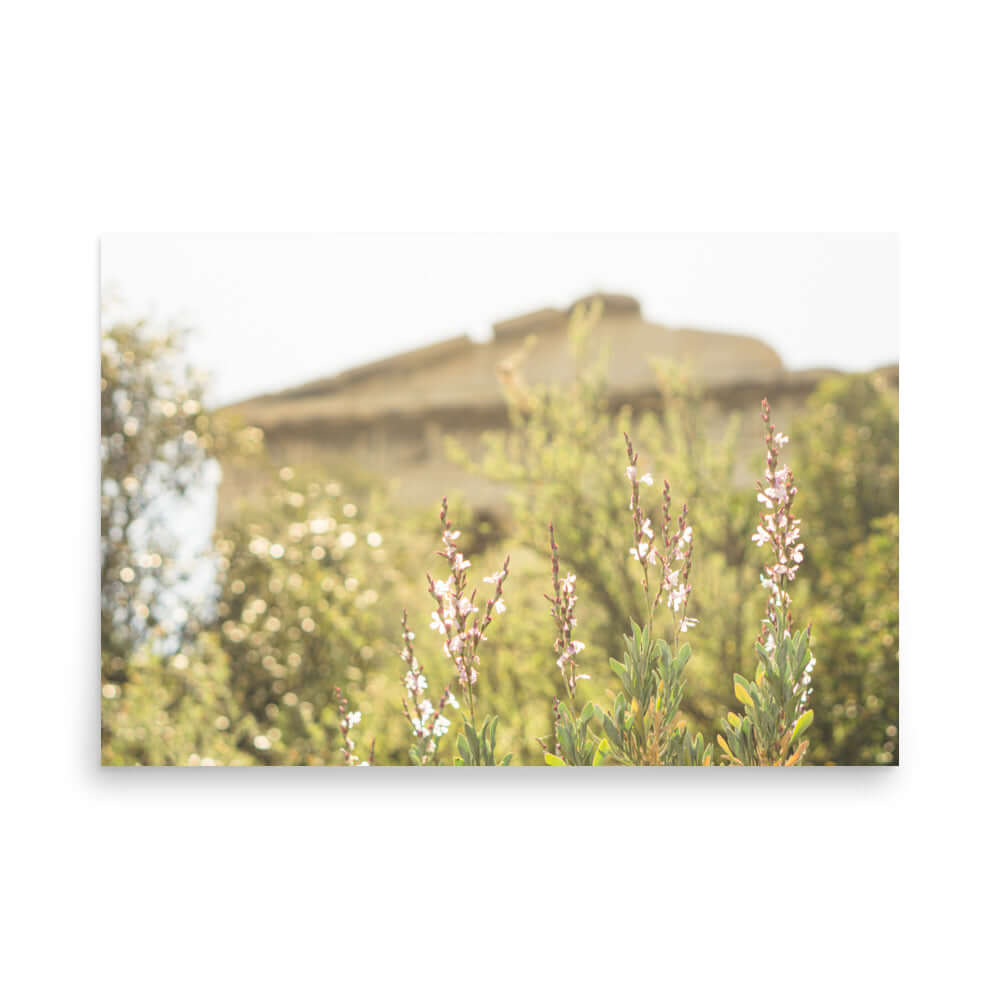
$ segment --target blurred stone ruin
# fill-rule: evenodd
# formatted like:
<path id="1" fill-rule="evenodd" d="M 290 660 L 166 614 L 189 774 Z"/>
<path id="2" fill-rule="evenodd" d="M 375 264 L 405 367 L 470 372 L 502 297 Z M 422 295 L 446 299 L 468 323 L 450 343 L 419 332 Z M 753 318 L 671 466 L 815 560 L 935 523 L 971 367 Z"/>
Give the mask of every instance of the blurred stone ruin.
<path id="1" fill-rule="evenodd" d="M 226 408 L 264 431 L 267 454 L 278 465 L 336 469 L 353 462 L 397 486 L 400 498 L 414 505 L 434 504 L 444 492 L 461 494 L 488 518 L 502 519 L 505 509 L 503 488 L 467 473 L 448 459 L 443 440 L 448 435 L 473 448 L 480 432 L 508 426 L 508 405 L 536 385 L 570 383 L 576 367 L 567 333 L 574 308 L 601 302 L 601 316 L 587 342 L 583 362 L 607 350 L 609 391 L 613 407 L 629 404 L 637 413 L 662 406 L 653 359 L 680 363 L 702 389 L 720 435 L 729 413 L 739 410 L 754 418 L 765 394 L 786 427 L 822 378 L 839 373 L 830 369 L 788 370 L 777 353 L 759 339 L 736 334 L 665 326 L 644 318 L 639 301 L 625 294 L 594 293 L 562 309 L 548 308 L 496 322 L 488 342 L 477 342 L 464 334 L 278 392 L 245 400 Z M 220 498 L 221 516 L 240 498 L 252 497 L 262 486 L 262 468 L 240 465 L 225 468 Z M 744 420 L 746 455 L 759 451 L 759 422 Z M 898 386 L 898 365 L 878 369 L 889 385 Z"/>

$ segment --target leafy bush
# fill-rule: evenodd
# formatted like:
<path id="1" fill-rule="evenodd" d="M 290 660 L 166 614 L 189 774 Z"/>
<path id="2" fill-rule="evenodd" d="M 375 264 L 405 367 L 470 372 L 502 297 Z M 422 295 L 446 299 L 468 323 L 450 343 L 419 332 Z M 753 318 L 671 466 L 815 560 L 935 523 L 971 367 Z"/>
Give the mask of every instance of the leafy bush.
<path id="1" fill-rule="evenodd" d="M 546 763 L 559 766 L 632 765 L 712 765 L 713 749 L 700 732 L 694 738 L 679 713 L 684 686 L 683 670 L 691 656 L 691 646 L 679 638 L 699 623 L 687 615 L 694 534 L 685 505 L 672 529 L 669 482 L 664 481 L 660 517 L 646 516 L 639 486 L 653 484 L 650 473 L 639 474 L 639 457 L 626 433 L 632 545 L 628 553 L 639 566 L 645 626 L 632 622 L 622 661 L 610 661 L 620 686 L 609 711 L 592 703 L 577 706 L 577 655 L 586 647 L 572 636 L 577 624 L 575 574 L 560 577 L 559 551 L 553 525 L 548 526 L 554 594 L 548 598 L 556 625 L 555 662 L 567 696 L 554 701 L 555 734 L 551 748 L 542 743 Z M 742 718 L 730 712 L 718 737 L 724 765 L 790 766 L 802 763 L 809 743 L 804 736 L 815 715 L 808 705 L 813 666 L 808 630 L 792 633 L 791 600 L 788 589 L 804 559 L 799 520 L 791 512 L 798 490 L 788 466 L 777 464 L 787 437 L 775 431 L 765 399 L 762 412 L 766 428 L 767 466 L 757 499 L 766 507 L 752 540 L 769 547 L 773 558 L 760 578 L 767 592 L 767 609 L 756 651 L 760 662 L 753 682 L 735 675 L 734 690 L 744 709 Z M 497 588 L 480 615 L 476 588 L 468 591 L 470 562 L 456 546 L 461 533 L 452 527 L 444 500 L 441 512 L 443 555 L 451 571 L 445 581 L 427 577 L 437 608 L 432 615 L 432 627 L 444 637 L 444 655 L 453 663 L 463 700 L 451 703 L 463 711 L 456 764 L 494 765 L 498 717 L 487 718 L 479 730 L 476 719 L 479 648 L 495 615 L 504 612 L 503 585 L 509 573 L 509 558 L 501 570 L 483 580 Z M 437 738 L 450 727 L 442 712 L 449 695 L 447 690 L 436 710 L 429 699 L 422 704 L 419 719 L 404 708 L 416 741 L 409 754 L 415 763 L 433 762 Z M 409 692 L 421 690 L 421 675 L 404 612 L 404 685 Z M 653 636 L 655 612 L 663 605 L 670 611 L 672 644 Z M 498 763 L 510 763 L 510 753 Z"/>
<path id="2" fill-rule="evenodd" d="M 881 374 L 844 376 L 825 381 L 811 398 L 794 431 L 801 441 L 800 478 L 805 486 L 803 516 L 820 528 L 804 578 L 808 586 L 811 615 L 817 629 L 816 653 L 831 668 L 817 677 L 815 701 L 821 709 L 813 735 L 816 762 L 879 764 L 898 763 L 899 688 L 899 637 L 898 396 Z"/>
<path id="3" fill-rule="evenodd" d="M 107 764 L 183 765 L 256 764 L 255 745 L 267 742 L 253 717 L 246 713 L 232 692 L 230 666 L 214 635 L 206 633 L 177 654 L 157 654 L 147 645 L 130 656 L 128 683 L 118 684 L 107 681 L 102 686 L 102 710 L 105 733 L 101 760 Z"/>
<path id="4" fill-rule="evenodd" d="M 340 717 L 335 689 L 343 689 L 353 702 L 384 700 L 389 681 L 369 667 L 388 658 L 393 632 L 389 601 L 402 575 L 385 550 L 384 525 L 346 496 L 342 482 L 318 479 L 286 467 L 275 476 L 273 488 L 261 499 L 244 507 L 218 534 L 216 545 L 220 577 L 217 623 L 222 648 L 231 661 L 233 694 L 269 733 L 268 763 L 331 763 L 339 758 Z M 401 737 L 394 748 L 401 758 L 406 752 Z"/>
<path id="5" fill-rule="evenodd" d="M 818 761 L 835 763 L 888 764 L 898 762 L 899 686 L 899 518 L 895 513 L 873 521 L 871 534 L 830 567 L 824 567 L 811 587 L 811 615 L 817 636 L 815 648 L 820 659 L 835 666 L 828 677 L 825 671 L 817 678 L 816 693 L 825 715 L 817 719 L 815 738 Z"/>

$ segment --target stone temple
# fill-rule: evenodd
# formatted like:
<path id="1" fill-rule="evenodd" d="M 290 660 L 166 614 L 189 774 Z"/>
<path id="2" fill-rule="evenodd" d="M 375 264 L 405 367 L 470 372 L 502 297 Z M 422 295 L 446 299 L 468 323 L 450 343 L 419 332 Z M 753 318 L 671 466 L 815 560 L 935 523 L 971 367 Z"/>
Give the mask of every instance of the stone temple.
<path id="1" fill-rule="evenodd" d="M 435 504 L 444 492 L 461 493 L 480 510 L 501 517 L 504 511 L 503 488 L 467 474 L 447 458 L 443 439 L 449 435 L 470 446 L 481 431 L 507 426 L 509 401 L 521 386 L 570 382 L 575 368 L 568 332 L 572 310 L 600 302 L 601 316 L 588 341 L 588 354 L 607 351 L 609 391 L 615 406 L 629 404 L 638 411 L 661 405 L 654 363 L 657 358 L 680 363 L 694 377 L 721 418 L 735 410 L 756 413 L 765 394 L 784 427 L 821 379 L 837 372 L 827 369 L 789 371 L 773 348 L 753 337 L 660 325 L 643 316 L 638 300 L 626 295 L 598 293 L 561 308 L 550 308 L 495 323 L 491 340 L 477 343 L 464 334 L 279 392 L 250 399 L 226 408 L 264 431 L 267 451 L 277 464 L 332 470 L 353 462 L 398 485 L 401 498 L 414 504 Z M 226 468 L 219 502 L 222 514 L 235 500 L 256 493 L 261 473 L 245 467 Z M 747 454 L 759 443 L 759 424 L 747 419 Z M 898 386 L 898 365 L 879 370 L 892 386 Z"/>

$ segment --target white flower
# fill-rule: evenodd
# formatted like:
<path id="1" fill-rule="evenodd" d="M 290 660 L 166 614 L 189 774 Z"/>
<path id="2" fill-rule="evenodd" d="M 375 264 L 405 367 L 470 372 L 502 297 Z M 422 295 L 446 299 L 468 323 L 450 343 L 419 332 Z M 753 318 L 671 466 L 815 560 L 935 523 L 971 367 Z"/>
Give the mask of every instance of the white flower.
<path id="1" fill-rule="evenodd" d="M 449 690 L 446 697 L 446 704 L 456 709 L 460 707 L 459 703 L 456 699 L 453 693 Z"/>
<path id="2" fill-rule="evenodd" d="M 497 599 L 492 609 L 498 614 L 503 614 L 506 610 L 506 606 L 504 601 L 502 597 Z"/>
<path id="3" fill-rule="evenodd" d="M 680 624 L 679 628 L 680 632 L 684 633 L 697 624 L 699 620 L 695 618 L 685 617 Z"/>
<path id="4" fill-rule="evenodd" d="M 788 466 L 784 466 L 775 473 L 774 482 L 774 486 L 764 491 L 768 496 L 783 503 L 788 498 L 788 482 L 791 476 L 790 470 Z"/>
<path id="5" fill-rule="evenodd" d="M 418 674 L 412 671 L 408 671 L 405 677 L 405 687 L 414 695 L 426 689 L 428 683 L 426 678 L 422 673 Z"/>
<path id="6" fill-rule="evenodd" d="M 445 635 L 447 631 L 446 624 L 437 611 L 432 612 L 430 628 L 435 631 L 440 632 L 440 634 Z"/>
<path id="7" fill-rule="evenodd" d="M 362 716 L 360 711 L 355 711 L 347 714 L 346 718 L 348 729 L 352 728 L 360 723 Z"/>
<path id="8" fill-rule="evenodd" d="M 638 548 L 634 547 L 630 548 L 630 554 L 634 557 L 636 561 L 643 562 L 647 559 L 650 552 L 653 548 L 646 540 L 640 540 Z"/>
<path id="9" fill-rule="evenodd" d="M 585 643 L 575 640 L 569 643 L 557 660 L 557 666 L 561 671 L 564 670 L 566 663 L 577 653 L 581 651 L 585 648 Z"/>
<path id="10" fill-rule="evenodd" d="M 447 733 L 451 722 L 443 715 L 439 715 L 433 725 L 432 734 L 434 738 L 438 739 Z"/>
<path id="11" fill-rule="evenodd" d="M 775 432 L 773 440 L 776 447 L 780 448 L 787 444 L 789 440 L 787 436 L 780 432 Z"/>
<path id="12" fill-rule="evenodd" d="M 646 518 L 641 528 L 641 533 L 651 539 L 655 536 L 652 528 L 650 519 Z"/>
<path id="13" fill-rule="evenodd" d="M 633 483 L 637 482 L 637 468 L 631 465 L 626 468 L 625 473 L 628 479 Z M 638 478 L 638 482 L 649 485 L 653 485 L 653 480 L 650 474 L 647 473 Z"/>
<path id="14" fill-rule="evenodd" d="M 751 540 L 756 543 L 759 548 L 765 543 L 770 541 L 770 537 L 764 529 L 763 525 L 758 524 L 755 532 Z"/>
<path id="15" fill-rule="evenodd" d="M 683 584 L 670 591 L 667 600 L 668 606 L 675 611 L 680 611 L 691 589 L 690 585 L 683 585 Z"/>

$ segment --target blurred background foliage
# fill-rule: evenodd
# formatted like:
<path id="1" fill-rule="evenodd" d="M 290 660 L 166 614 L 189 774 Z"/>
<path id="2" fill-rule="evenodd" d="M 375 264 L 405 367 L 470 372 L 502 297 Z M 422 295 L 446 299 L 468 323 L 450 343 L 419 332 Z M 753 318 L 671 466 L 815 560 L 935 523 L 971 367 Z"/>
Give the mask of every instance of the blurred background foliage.
<path id="1" fill-rule="evenodd" d="M 204 379 L 184 363 L 183 334 L 160 334 L 137 322 L 105 329 L 102 340 L 102 759 L 109 764 L 343 764 L 335 687 L 363 717 L 353 735 L 365 751 L 374 737 L 376 763 L 406 763 L 409 731 L 401 710 L 400 614 L 406 606 L 433 695 L 453 678 L 430 628 L 426 572 L 441 576 L 437 510 L 413 510 L 361 469 L 322 470 L 271 466 L 258 429 L 226 423 L 203 408 Z M 750 540 L 758 515 L 755 484 L 764 455 L 763 442 L 749 458 L 739 442 L 759 433 L 759 417 L 723 413 L 680 368 L 659 366 L 660 405 L 638 416 L 609 398 L 605 358 L 584 362 L 587 335 L 595 316 L 584 312 L 573 319 L 577 377 L 565 387 L 528 387 L 509 377 L 509 429 L 486 433 L 472 452 L 450 443 L 450 458 L 507 487 L 511 515 L 504 526 L 480 517 L 457 496 L 448 500 L 476 581 L 511 559 L 506 613 L 495 623 L 483 652 L 478 695 L 484 712 L 501 716 L 497 750 L 523 764 L 542 763 L 540 740 L 552 735 L 552 699 L 559 689 L 548 604 L 542 597 L 552 588 L 547 526 L 554 521 L 562 568 L 578 577 L 583 697 L 606 704 L 613 679 L 607 659 L 618 655 L 630 618 L 642 618 L 644 603 L 632 562 L 622 431 L 634 431 L 644 467 L 671 483 L 673 518 L 686 502 L 695 533 L 690 614 L 698 619 L 683 706 L 687 722 L 713 742 L 725 712 L 737 709 L 732 673 L 752 673 L 753 645 L 767 599 L 758 579 L 764 557 Z M 812 624 L 816 666 L 808 763 L 892 763 L 898 760 L 898 393 L 878 374 L 836 376 L 821 383 L 792 427 L 788 457 L 797 478 L 807 560 L 793 590 L 797 621 Z M 172 528 L 179 505 L 192 490 L 210 488 L 221 458 L 254 464 L 269 488 L 219 522 L 209 551 L 188 553 Z M 441 761 L 452 760 L 455 727 L 442 741 Z"/>

